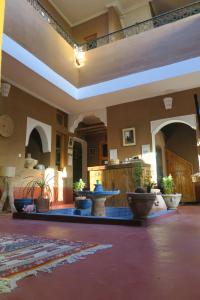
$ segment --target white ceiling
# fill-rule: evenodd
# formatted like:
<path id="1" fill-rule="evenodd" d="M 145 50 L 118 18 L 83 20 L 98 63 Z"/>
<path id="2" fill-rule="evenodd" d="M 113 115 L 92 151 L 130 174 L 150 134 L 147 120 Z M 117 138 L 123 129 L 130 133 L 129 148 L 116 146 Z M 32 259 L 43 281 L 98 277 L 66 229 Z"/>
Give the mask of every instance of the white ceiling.
<path id="1" fill-rule="evenodd" d="M 133 6 L 139 6 L 150 1 L 146 0 L 110 0 L 49 0 L 49 1 L 56 9 L 66 20 L 69 24 L 69 25 L 74 26 L 82 23 L 86 21 L 102 14 L 106 12 L 107 11 L 107 7 L 112 6 L 114 6 L 118 8 L 121 12 L 126 11 L 133 8 Z"/>

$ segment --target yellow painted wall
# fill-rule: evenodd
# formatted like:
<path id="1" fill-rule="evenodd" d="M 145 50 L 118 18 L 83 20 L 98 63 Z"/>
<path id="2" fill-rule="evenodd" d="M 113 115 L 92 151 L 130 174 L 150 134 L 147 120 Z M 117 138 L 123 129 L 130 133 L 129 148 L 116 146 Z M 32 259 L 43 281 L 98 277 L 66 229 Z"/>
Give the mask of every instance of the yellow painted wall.
<path id="1" fill-rule="evenodd" d="M 4 0 L 0 0 L 0 81 L 1 79 L 1 66 L 2 50 L 2 37 L 3 31 L 4 15 L 4 4 L 5 6 Z"/>

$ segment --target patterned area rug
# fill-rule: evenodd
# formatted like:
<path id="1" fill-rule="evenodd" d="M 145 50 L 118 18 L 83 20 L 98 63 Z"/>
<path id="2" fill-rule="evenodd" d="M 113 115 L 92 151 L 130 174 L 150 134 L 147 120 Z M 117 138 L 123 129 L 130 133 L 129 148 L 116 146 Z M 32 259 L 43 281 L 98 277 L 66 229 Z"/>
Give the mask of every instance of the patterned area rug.
<path id="1" fill-rule="evenodd" d="M 96 251 L 111 248 L 113 245 L 103 245 L 84 242 L 73 242 L 65 240 L 49 239 L 32 236 L 11 234 L 0 234 L 0 293 L 10 293 L 17 285 L 17 281 L 27 276 L 36 275 L 38 271 L 51 272 L 56 267 L 65 263 L 73 263 L 81 259 L 84 259 L 87 255 L 94 254 Z"/>

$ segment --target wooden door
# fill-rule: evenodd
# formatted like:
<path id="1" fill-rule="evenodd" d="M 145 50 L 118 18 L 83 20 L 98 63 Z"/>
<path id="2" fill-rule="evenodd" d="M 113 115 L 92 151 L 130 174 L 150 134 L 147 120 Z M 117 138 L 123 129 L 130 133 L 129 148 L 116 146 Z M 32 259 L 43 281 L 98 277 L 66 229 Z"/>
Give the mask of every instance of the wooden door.
<path id="1" fill-rule="evenodd" d="M 108 160 L 108 151 L 107 142 L 105 141 L 106 142 L 101 142 L 99 145 L 99 163 L 100 165 L 104 165 L 106 160 L 107 162 Z"/>
<path id="2" fill-rule="evenodd" d="M 175 191 L 182 194 L 182 202 L 192 202 L 196 201 L 195 198 L 194 186 L 192 182 L 191 176 L 193 173 L 193 168 L 192 164 L 181 157 L 174 153 L 169 150 L 166 150 L 166 155 L 167 173 L 172 175 L 174 179 L 176 189 Z"/>
<path id="3" fill-rule="evenodd" d="M 82 146 L 80 142 L 75 141 L 73 145 L 73 182 L 79 181 L 82 177 Z"/>

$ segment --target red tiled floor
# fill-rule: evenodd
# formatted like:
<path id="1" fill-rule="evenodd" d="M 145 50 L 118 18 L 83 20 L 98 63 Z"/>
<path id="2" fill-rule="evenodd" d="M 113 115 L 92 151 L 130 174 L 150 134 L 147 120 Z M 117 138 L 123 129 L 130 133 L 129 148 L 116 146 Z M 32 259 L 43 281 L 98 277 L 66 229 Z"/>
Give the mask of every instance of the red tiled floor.
<path id="1" fill-rule="evenodd" d="M 40 221 L 33 221 L 13 220 L 8 216 L 0 216 L 0 231 L 5 232 L 10 232 L 39 235 L 45 237 L 62 238 L 112 244 L 113 248 L 99 252 L 90 256 L 86 259 L 70 265 L 66 265 L 56 268 L 51 274 L 41 273 L 36 277 L 29 277 L 18 282 L 19 287 L 10 294 L 0 295 L 0 299 L 17 300 L 90 300 L 163 300 L 167 299 L 176 300 L 200 300 L 200 206 L 193 207 L 181 207 L 178 214 L 160 220 L 147 228 L 143 228 L 103 225 L 59 223 Z"/>

